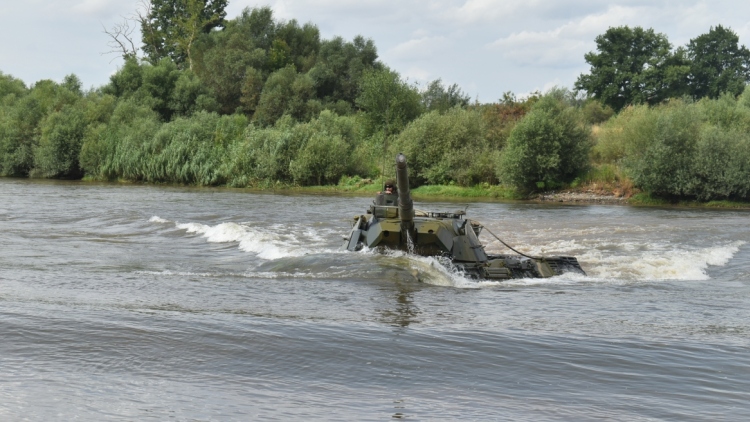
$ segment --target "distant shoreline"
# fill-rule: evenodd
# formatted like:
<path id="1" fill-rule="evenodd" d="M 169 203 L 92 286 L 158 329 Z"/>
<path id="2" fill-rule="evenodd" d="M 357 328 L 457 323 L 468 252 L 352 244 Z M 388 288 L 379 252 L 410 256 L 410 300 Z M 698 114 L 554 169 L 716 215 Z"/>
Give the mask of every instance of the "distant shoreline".
<path id="1" fill-rule="evenodd" d="M 412 190 L 412 196 L 418 200 L 441 200 L 454 201 L 469 200 L 473 202 L 494 202 L 499 201 L 506 202 L 558 203 L 576 205 L 612 205 L 676 207 L 750 210 L 750 202 L 722 201 L 701 202 L 682 198 L 668 199 L 653 197 L 645 193 L 638 193 L 628 196 L 602 189 L 591 189 L 585 186 L 577 188 L 543 192 L 524 196 L 513 189 L 500 186 L 463 187 L 448 185 L 426 185 Z M 224 189 L 256 193 L 349 195 L 365 197 L 374 195 L 380 189 L 378 183 L 370 180 L 365 180 L 361 183 L 350 185 L 298 186 L 281 183 L 258 186 L 243 187 L 187 185 L 174 183 L 153 183 L 123 180 L 103 181 L 87 179 L 79 180 L 69 180 L 34 178 L 0 177 L 0 180 L 7 180 L 49 183 L 84 184 L 138 185 L 160 187 L 178 187 L 204 189 Z"/>

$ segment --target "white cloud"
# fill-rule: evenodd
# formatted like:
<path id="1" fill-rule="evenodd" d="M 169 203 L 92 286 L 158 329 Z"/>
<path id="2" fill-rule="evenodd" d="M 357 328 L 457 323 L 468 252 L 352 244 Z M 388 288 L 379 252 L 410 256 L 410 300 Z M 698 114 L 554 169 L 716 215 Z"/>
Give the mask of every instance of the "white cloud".
<path id="1" fill-rule="evenodd" d="M 411 82 L 423 83 L 429 81 L 433 79 L 431 73 L 427 70 L 417 67 L 411 66 L 406 71 L 402 72 L 401 76 Z"/>
<path id="2" fill-rule="evenodd" d="M 541 31 L 520 31 L 494 41 L 488 46 L 492 49 L 499 49 L 504 57 L 520 65 L 531 66 L 568 67 L 581 63 L 583 55 L 594 47 L 594 38 L 612 26 L 623 25 L 639 13 L 638 9 L 615 6 L 600 14 L 586 16 L 577 21 L 569 22 L 551 30 Z"/>
<path id="3" fill-rule="evenodd" d="M 533 0 L 524 2 L 520 0 L 494 1 L 496 0 L 469 0 L 464 4 L 455 10 L 449 11 L 450 15 L 455 17 L 464 22 L 490 21 L 512 15 L 525 5 L 536 3 Z"/>
<path id="4" fill-rule="evenodd" d="M 445 48 L 448 41 L 445 37 L 439 36 L 435 37 L 425 37 L 409 40 L 399 44 L 391 49 L 389 53 L 399 58 L 409 60 L 428 58 L 439 51 L 441 49 Z"/>
<path id="5" fill-rule="evenodd" d="M 72 9 L 76 12 L 88 15 L 98 16 L 105 15 L 109 15 L 112 10 L 114 5 L 112 0 L 84 0 L 75 5 Z"/>

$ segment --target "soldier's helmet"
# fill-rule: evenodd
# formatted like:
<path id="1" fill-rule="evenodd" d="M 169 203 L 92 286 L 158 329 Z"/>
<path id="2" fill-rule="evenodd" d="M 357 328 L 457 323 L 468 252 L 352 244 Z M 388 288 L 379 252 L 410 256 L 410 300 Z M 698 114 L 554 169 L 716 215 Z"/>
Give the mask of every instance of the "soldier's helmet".
<path id="1" fill-rule="evenodd" d="M 384 193 L 387 194 L 397 194 L 397 186 L 395 180 L 390 179 L 385 182 L 384 187 Z"/>

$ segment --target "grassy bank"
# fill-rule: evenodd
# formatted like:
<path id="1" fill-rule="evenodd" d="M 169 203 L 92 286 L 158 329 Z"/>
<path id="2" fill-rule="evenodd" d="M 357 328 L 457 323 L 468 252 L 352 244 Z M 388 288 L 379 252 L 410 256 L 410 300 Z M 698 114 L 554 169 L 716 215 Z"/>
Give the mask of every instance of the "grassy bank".
<path id="1" fill-rule="evenodd" d="M 705 201 L 663 198 L 643 192 L 637 192 L 617 202 L 613 199 L 623 197 L 621 184 L 605 184 L 600 181 L 563 189 L 564 194 L 575 196 L 575 201 L 568 201 L 564 199 L 551 199 L 555 194 L 540 195 L 536 193 L 524 194 L 512 187 L 492 185 L 481 185 L 470 187 L 451 185 L 425 185 L 412 190 L 412 197 L 417 200 L 458 200 L 463 199 L 475 201 L 488 200 L 573 202 L 577 204 L 589 204 L 616 203 L 635 206 L 681 207 L 731 209 L 750 209 L 750 202 L 732 201 Z M 380 180 L 350 178 L 337 185 L 311 186 L 298 186 L 286 184 L 276 184 L 251 188 L 249 190 L 284 193 L 366 196 L 373 196 L 382 189 Z M 611 202 L 606 198 L 613 198 Z"/>

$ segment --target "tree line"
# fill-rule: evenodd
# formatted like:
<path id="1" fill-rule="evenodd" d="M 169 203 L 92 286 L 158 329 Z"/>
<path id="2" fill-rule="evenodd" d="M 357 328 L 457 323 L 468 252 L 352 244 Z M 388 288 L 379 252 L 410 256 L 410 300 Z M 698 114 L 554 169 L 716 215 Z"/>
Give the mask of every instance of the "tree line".
<path id="1" fill-rule="evenodd" d="M 29 87 L 16 78 L 0 73 L 0 176 L 138 181 L 208 185 L 249 186 L 337 184 L 347 176 L 377 178 L 383 169 L 382 161 L 402 151 L 409 157 L 413 184 L 508 185 L 524 193 L 578 184 L 604 168 L 615 168 L 639 188 L 658 194 L 705 198 L 747 199 L 750 191 L 736 179 L 750 180 L 750 161 L 740 152 L 747 143 L 745 125 L 720 123 L 748 113 L 750 105 L 741 94 L 747 81 L 746 51 L 732 31 L 719 26 L 673 52 L 664 35 L 640 28 L 614 27 L 596 39 L 597 51 L 585 55 L 592 72 L 579 78 L 573 91 L 560 88 L 518 99 L 509 91 L 496 103 L 474 103 L 456 84 L 447 86 L 438 79 L 422 87 L 410 83 L 379 60 L 374 42 L 363 37 L 322 39 L 315 24 L 276 20 L 268 7 L 246 9 L 234 19 L 225 19 L 226 0 L 152 0 L 132 18 L 106 31 L 115 50 L 124 57 L 124 63 L 105 86 L 86 90 L 74 74 L 59 82 L 42 80 Z M 677 172 L 663 161 L 678 155 L 691 174 Z M 692 119 L 680 137 L 666 137 L 689 115 Z M 137 48 L 131 41 L 134 24 L 141 29 L 143 45 Z M 726 174 L 710 173 L 711 163 L 719 163 Z M 683 184 L 668 183 L 678 173 Z"/>
<path id="2" fill-rule="evenodd" d="M 575 83 L 576 90 L 585 92 L 617 111 L 629 105 L 644 104 L 655 105 L 671 98 L 687 97 L 697 100 L 707 97 L 714 99 L 727 92 L 736 96 L 742 93 L 750 78 L 750 51 L 743 45 L 739 45 L 739 37 L 731 29 L 718 25 L 704 34 L 690 40 L 686 46 L 673 49 L 665 34 L 657 33 L 652 29 L 632 28 L 625 26 L 610 28 L 603 34 L 596 37 L 597 52 L 591 52 L 585 55 L 585 60 L 591 67 L 589 74 L 582 74 Z"/>

